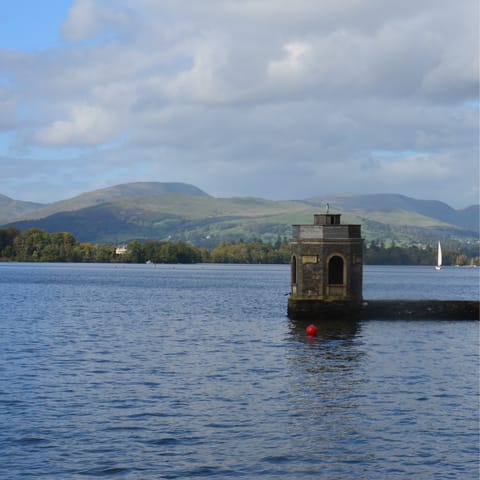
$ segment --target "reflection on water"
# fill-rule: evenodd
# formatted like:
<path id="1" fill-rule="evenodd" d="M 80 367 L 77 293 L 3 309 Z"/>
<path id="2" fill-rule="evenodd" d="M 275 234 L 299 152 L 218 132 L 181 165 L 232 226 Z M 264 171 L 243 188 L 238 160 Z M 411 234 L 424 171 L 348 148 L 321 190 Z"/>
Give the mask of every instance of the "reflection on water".
<path id="1" fill-rule="evenodd" d="M 328 341 L 338 339 L 345 339 L 352 338 L 356 335 L 360 328 L 360 322 L 348 319 L 344 320 L 335 319 L 337 320 L 323 320 L 319 321 L 305 320 L 291 320 L 289 325 L 291 334 L 299 338 L 301 338 L 305 336 L 307 326 L 313 323 L 318 329 L 318 335 L 317 339 L 321 341 Z"/>
<path id="2" fill-rule="evenodd" d="M 354 339 L 360 330 L 359 322 L 349 320 L 341 321 L 325 321 L 316 323 L 318 330 L 317 337 L 310 337 L 306 335 L 306 329 L 310 322 L 308 321 L 290 320 L 290 334 L 294 341 L 292 351 L 292 355 L 287 358 L 298 368 L 302 368 L 308 373 L 321 373 L 327 375 L 334 375 L 351 371 L 359 361 L 361 353 Z M 298 342 L 304 346 L 303 350 L 298 348 Z"/>
<path id="3" fill-rule="evenodd" d="M 310 321 L 291 321 L 289 325 L 292 342 L 287 354 L 291 371 L 290 380 L 292 411 L 290 433 L 296 441 L 300 441 L 307 457 L 312 461 L 322 464 L 324 471 L 335 477 L 345 475 L 345 469 L 340 466 L 344 462 L 357 462 L 366 465 L 369 461 L 370 453 L 362 447 L 368 437 L 361 424 L 357 419 L 360 395 L 359 388 L 362 381 L 361 366 L 365 355 L 361 343 L 356 340 L 362 325 L 353 321 L 333 321 L 314 324 L 318 327 L 318 335 L 314 338 L 306 337 L 305 330 Z"/>
<path id="4" fill-rule="evenodd" d="M 318 337 L 311 339 L 304 334 L 309 321 L 289 323 L 291 343 L 288 352 L 292 400 L 291 435 L 299 441 L 309 459 L 321 463 L 325 478 L 345 478 L 347 465 L 358 474 L 354 478 L 431 478 L 432 470 L 443 473 L 440 478 L 477 478 L 478 464 L 471 455 L 475 451 L 477 460 L 480 451 L 478 433 L 479 410 L 478 357 L 479 322 L 381 322 L 316 324 L 319 328 Z M 453 443 L 443 443 L 449 436 Z"/>
<path id="5" fill-rule="evenodd" d="M 304 321 L 290 321 L 290 331 L 292 338 L 287 358 L 294 369 L 294 377 L 310 381 L 312 389 L 322 384 L 322 392 L 324 392 L 323 385 L 325 379 L 331 380 L 336 378 L 341 379 L 341 383 L 345 385 L 345 375 L 353 371 L 361 360 L 362 352 L 355 340 L 357 334 L 360 327 L 357 322 L 325 322 L 318 325 L 318 333 L 316 337 L 310 337 L 306 336 L 305 330 L 309 323 Z M 334 385 L 335 390 L 339 385 Z"/>

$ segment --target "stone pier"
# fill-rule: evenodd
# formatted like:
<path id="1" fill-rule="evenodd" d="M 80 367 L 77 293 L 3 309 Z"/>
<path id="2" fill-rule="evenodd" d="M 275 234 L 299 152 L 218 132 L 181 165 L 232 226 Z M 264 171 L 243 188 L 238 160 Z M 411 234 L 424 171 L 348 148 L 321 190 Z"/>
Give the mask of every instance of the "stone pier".
<path id="1" fill-rule="evenodd" d="M 331 302 L 303 301 L 289 302 L 288 309 L 288 316 L 292 319 L 302 319 L 314 321 L 325 321 L 337 319 L 368 320 L 480 320 L 480 301 L 438 300 L 403 300 L 364 300 L 361 305 L 350 305 L 343 302 Z"/>

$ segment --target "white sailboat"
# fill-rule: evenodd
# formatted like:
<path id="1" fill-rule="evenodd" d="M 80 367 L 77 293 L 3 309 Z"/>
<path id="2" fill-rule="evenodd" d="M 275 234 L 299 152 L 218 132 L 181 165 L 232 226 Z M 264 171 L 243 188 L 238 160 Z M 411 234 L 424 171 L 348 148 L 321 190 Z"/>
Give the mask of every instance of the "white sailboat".
<path id="1" fill-rule="evenodd" d="M 440 270 L 442 265 L 442 254 L 441 245 L 439 241 L 438 243 L 438 247 L 437 260 L 437 264 L 435 267 L 436 270 Z"/>

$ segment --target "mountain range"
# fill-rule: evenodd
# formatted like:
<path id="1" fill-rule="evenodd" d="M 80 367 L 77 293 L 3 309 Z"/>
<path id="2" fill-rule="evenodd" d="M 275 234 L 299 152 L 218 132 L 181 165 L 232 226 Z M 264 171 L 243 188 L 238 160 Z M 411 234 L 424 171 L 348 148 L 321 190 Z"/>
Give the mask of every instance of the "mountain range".
<path id="1" fill-rule="evenodd" d="M 455 209 L 442 202 L 434 200 L 420 200 L 397 194 L 379 194 L 346 196 L 334 195 L 287 201 L 276 201 L 250 197 L 216 198 L 192 185 L 183 183 L 140 182 L 119 185 L 82 194 L 72 198 L 48 204 L 24 202 L 0 195 L 0 226 L 17 226 L 21 231 L 34 226 L 51 232 L 69 231 L 81 242 L 120 244 L 136 239 L 148 239 L 186 241 L 198 246 L 213 246 L 222 241 L 254 240 L 274 241 L 280 237 L 290 238 L 292 224 L 312 224 L 313 214 L 323 212 L 328 202 L 331 212 L 342 213 L 343 223 L 362 223 L 362 233 L 365 240 L 392 241 L 399 243 L 430 243 L 437 240 L 474 243 L 478 242 L 480 206 L 476 205 L 463 209 Z"/>

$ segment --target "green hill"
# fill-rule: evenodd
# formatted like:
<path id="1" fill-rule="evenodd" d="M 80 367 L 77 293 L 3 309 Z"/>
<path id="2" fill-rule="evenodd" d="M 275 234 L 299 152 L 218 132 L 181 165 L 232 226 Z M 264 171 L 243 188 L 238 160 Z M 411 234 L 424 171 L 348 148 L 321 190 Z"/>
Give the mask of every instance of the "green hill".
<path id="1" fill-rule="evenodd" d="M 0 224 L 11 221 L 14 218 L 29 214 L 38 210 L 43 207 L 43 204 L 14 200 L 6 196 L 0 194 Z"/>
<path id="2" fill-rule="evenodd" d="M 193 196 L 209 196 L 204 192 L 193 185 L 182 183 L 142 182 L 136 182 L 134 183 L 122 184 L 81 194 L 72 198 L 55 202 L 47 205 L 40 205 L 35 209 L 28 212 L 19 219 L 41 219 L 60 212 L 70 212 L 97 205 L 105 204 L 120 199 L 131 198 L 129 199 L 164 195 L 170 193 L 178 193 Z"/>
<path id="3" fill-rule="evenodd" d="M 426 226 L 435 226 L 436 224 L 453 225 L 466 230 L 479 231 L 480 205 L 473 206 L 460 210 L 456 210 L 442 202 L 434 200 L 419 200 L 396 194 L 372 194 L 368 195 L 319 197 L 306 200 L 309 204 L 317 206 L 325 205 L 327 202 L 340 210 L 355 212 L 357 215 L 379 220 L 384 223 L 403 225 Z"/>
<path id="4" fill-rule="evenodd" d="M 439 239 L 444 241 L 478 243 L 478 205 L 464 210 L 456 210 L 441 202 L 418 200 L 403 196 L 386 194 L 378 195 L 317 197 L 303 201 L 275 201 L 252 197 L 216 198 L 191 185 L 178 183 L 163 183 L 148 182 L 120 185 L 88 193 L 66 200 L 48 205 L 39 205 L 32 211 L 20 217 L 12 209 L 10 218 L 3 224 L 14 225 L 23 230 L 34 226 L 51 232 L 70 231 L 80 242 L 121 244 L 136 239 L 152 239 L 190 242 L 197 246 L 213 247 L 222 241 L 231 241 L 260 239 L 271 243 L 280 237 L 290 237 L 292 224 L 312 223 L 313 214 L 325 209 L 328 202 L 331 210 L 341 212 L 344 223 L 361 223 L 364 239 L 384 242 L 409 243 L 430 243 Z"/>
<path id="5" fill-rule="evenodd" d="M 221 241 L 230 240 L 261 238 L 266 241 L 274 240 L 279 236 L 290 235 L 290 224 L 299 218 L 310 221 L 315 209 L 301 202 L 278 202 L 261 199 L 245 198 L 219 199 L 207 196 L 193 196 L 171 193 L 161 195 L 138 198 L 129 197 L 73 211 L 57 213 L 40 219 L 18 221 L 12 223 L 22 230 L 33 227 L 41 228 L 50 232 L 61 231 L 71 232 L 80 242 L 107 243 L 123 243 L 135 239 L 166 239 L 188 241 L 200 246 L 215 245 Z"/>

